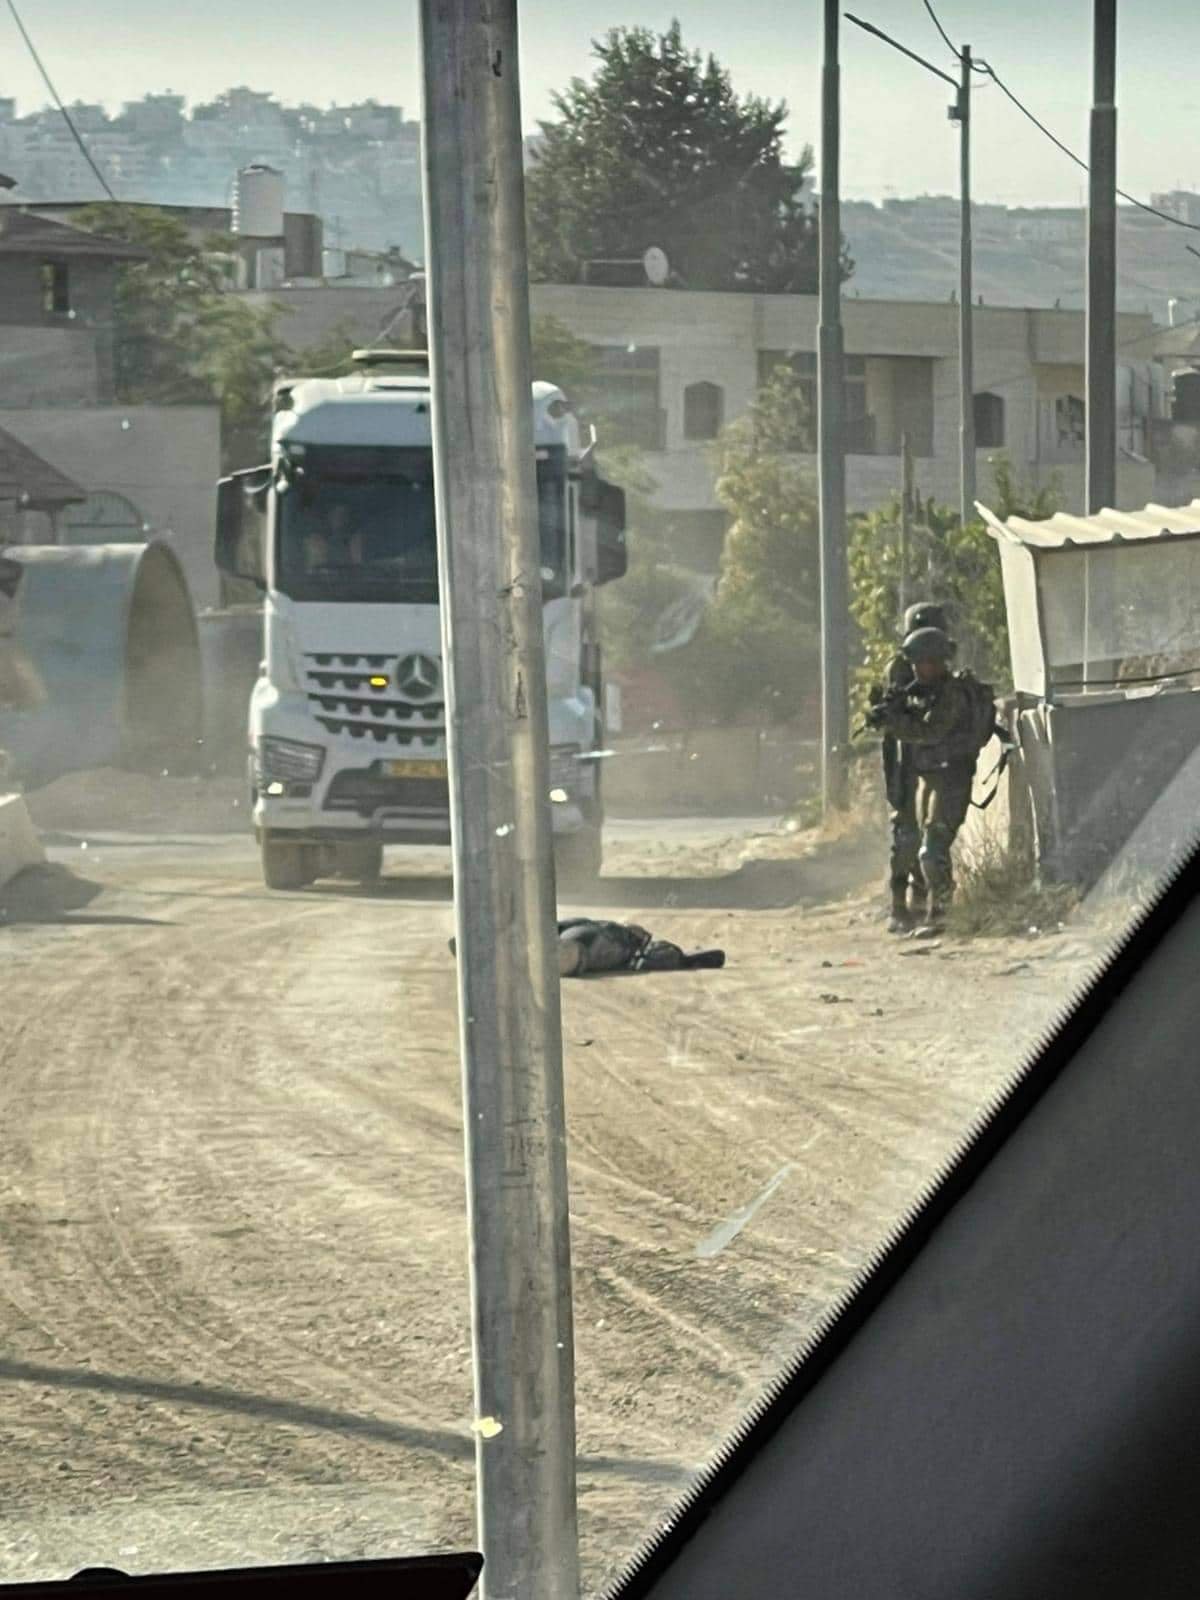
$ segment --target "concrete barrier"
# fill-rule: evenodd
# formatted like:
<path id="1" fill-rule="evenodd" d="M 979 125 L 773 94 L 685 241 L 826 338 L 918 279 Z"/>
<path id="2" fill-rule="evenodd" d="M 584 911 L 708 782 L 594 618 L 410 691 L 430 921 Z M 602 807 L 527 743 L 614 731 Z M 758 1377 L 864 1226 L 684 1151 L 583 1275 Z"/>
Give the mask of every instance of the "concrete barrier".
<path id="1" fill-rule="evenodd" d="M 21 872 L 31 867 L 44 864 L 45 856 L 28 814 L 23 797 L 16 793 L 0 793 L 0 889 Z"/>

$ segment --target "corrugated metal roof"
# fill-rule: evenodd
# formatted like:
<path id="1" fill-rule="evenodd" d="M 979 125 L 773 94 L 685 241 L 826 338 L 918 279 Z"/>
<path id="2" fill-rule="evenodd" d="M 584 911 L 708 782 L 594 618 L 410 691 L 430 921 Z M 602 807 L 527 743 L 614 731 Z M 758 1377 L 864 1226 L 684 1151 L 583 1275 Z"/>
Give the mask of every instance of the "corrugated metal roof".
<path id="1" fill-rule="evenodd" d="M 12 501 L 37 509 L 54 509 L 70 504 L 86 501 L 88 492 L 6 431 L 0 428 L 0 501 Z"/>
<path id="2" fill-rule="evenodd" d="M 1062 512 L 1042 521 L 1012 516 L 1003 522 L 983 507 L 979 507 L 993 537 L 1043 549 L 1153 541 L 1166 537 L 1186 535 L 1200 536 L 1200 500 L 1194 500 L 1187 506 L 1171 508 L 1151 503 L 1140 511 L 1122 512 L 1106 509 L 1088 518 Z"/>

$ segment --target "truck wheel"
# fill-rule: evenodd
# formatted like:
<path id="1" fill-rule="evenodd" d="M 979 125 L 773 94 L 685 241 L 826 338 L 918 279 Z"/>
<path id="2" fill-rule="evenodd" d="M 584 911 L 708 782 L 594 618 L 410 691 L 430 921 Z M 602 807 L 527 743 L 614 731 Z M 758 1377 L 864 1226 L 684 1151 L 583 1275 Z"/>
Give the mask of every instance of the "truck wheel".
<path id="1" fill-rule="evenodd" d="M 336 872 L 339 877 L 365 883 L 375 883 L 381 876 L 383 861 L 383 846 L 377 842 L 339 844 L 336 849 Z"/>
<path id="2" fill-rule="evenodd" d="M 576 832 L 557 836 L 554 841 L 557 886 L 560 891 L 573 892 L 593 888 L 600 875 L 602 864 L 602 833 L 598 826 L 588 826 Z"/>
<path id="3" fill-rule="evenodd" d="M 264 838 L 261 845 L 262 872 L 265 885 L 272 890 L 290 891 L 304 888 L 314 881 L 316 865 L 311 847 Z"/>

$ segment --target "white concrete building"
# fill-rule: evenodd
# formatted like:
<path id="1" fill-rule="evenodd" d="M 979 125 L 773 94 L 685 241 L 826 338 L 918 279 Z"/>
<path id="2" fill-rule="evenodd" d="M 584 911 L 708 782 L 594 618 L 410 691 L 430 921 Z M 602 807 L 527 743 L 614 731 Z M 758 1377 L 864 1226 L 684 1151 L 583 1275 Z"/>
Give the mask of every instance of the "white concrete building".
<path id="1" fill-rule="evenodd" d="M 759 384 L 775 363 L 790 358 L 810 388 L 815 443 L 817 298 L 537 285 L 533 292 L 534 315 L 554 315 L 580 337 L 604 350 L 614 395 L 625 415 L 636 415 L 663 508 L 694 517 L 699 543 L 712 548 L 715 497 L 711 442 L 722 423 L 745 413 Z M 847 505 L 856 512 L 878 506 L 899 488 L 901 434 L 909 435 L 920 493 L 956 507 L 959 493 L 958 308 L 954 305 L 846 299 L 843 308 L 847 357 L 846 396 L 852 443 L 847 470 Z M 978 491 L 985 500 L 992 486 L 988 459 L 1003 452 L 1021 477 L 1038 485 L 1059 482 L 1067 509 L 1083 509 L 1084 319 L 1080 312 L 981 307 L 974 314 Z M 1119 435 L 1118 497 L 1123 508 L 1142 505 L 1154 496 L 1154 468 L 1148 458 L 1149 422 L 1164 413 L 1165 398 L 1143 347 L 1123 360 L 1118 385 Z M 1148 316 L 1118 317 L 1119 353 L 1154 328 Z"/>
<path id="2" fill-rule="evenodd" d="M 606 377 L 605 409 L 620 413 L 644 448 L 660 504 L 677 524 L 676 548 L 700 567 L 712 568 L 720 549 L 726 519 L 715 496 L 712 442 L 722 425 L 744 414 L 775 363 L 790 359 L 809 388 L 815 446 L 817 298 L 538 284 L 532 290 L 533 316 L 553 316 L 596 349 Z M 909 435 L 920 493 L 956 508 L 959 495 L 958 309 L 955 304 L 847 298 L 843 304 L 847 358 L 846 393 L 851 439 L 846 488 L 851 511 L 870 510 L 899 489 L 901 434 Z M 978 493 L 985 500 L 993 486 L 988 459 L 1003 453 L 1023 481 L 1060 485 L 1064 508 L 1082 510 L 1084 475 L 1084 316 L 1078 311 L 983 306 L 974 311 Z M 1140 507 L 1155 496 L 1155 469 L 1150 459 L 1155 422 L 1166 415 L 1167 395 L 1152 358 L 1154 322 L 1145 315 L 1117 317 L 1120 507 Z M 287 308 L 280 327 L 289 342 L 302 347 L 344 326 L 360 343 L 387 342 L 402 299 L 397 291 L 308 287 L 257 297 Z"/>

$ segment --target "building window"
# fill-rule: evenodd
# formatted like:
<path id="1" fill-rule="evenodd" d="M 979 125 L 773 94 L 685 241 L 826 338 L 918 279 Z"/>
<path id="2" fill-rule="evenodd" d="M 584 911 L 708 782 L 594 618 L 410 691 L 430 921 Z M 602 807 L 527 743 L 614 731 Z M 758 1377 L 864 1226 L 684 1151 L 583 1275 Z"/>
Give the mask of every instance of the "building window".
<path id="1" fill-rule="evenodd" d="M 44 314 L 64 315 L 70 312 L 69 280 L 67 263 L 62 262 L 43 262 L 40 267 L 40 275 L 42 306 Z"/>
<path id="2" fill-rule="evenodd" d="M 706 381 L 701 381 L 686 387 L 684 391 L 684 437 L 689 440 L 713 440 L 718 436 L 723 422 L 723 391 L 720 386 Z"/>
<path id="3" fill-rule="evenodd" d="M 988 392 L 974 394 L 973 400 L 975 443 L 979 448 L 999 448 L 1005 445 L 1005 402 L 1001 396 Z"/>
<path id="4" fill-rule="evenodd" d="M 818 377 L 816 353 L 811 351 L 793 352 L 761 349 L 758 353 L 758 387 L 765 387 L 779 366 L 787 365 L 798 375 L 806 416 L 792 447 L 798 453 L 814 453 L 817 448 L 818 406 Z M 844 359 L 844 412 L 847 451 L 851 453 L 874 453 L 874 420 L 867 412 L 866 357 L 847 355 Z"/>
<path id="5" fill-rule="evenodd" d="M 648 450 L 660 451 L 666 448 L 664 415 L 660 403 L 660 353 L 658 347 L 624 346 L 592 346 L 594 377 L 588 381 L 584 396 L 589 408 L 603 415 L 620 442 L 633 442 Z"/>
<path id="6" fill-rule="evenodd" d="M 1070 453 L 1080 451 L 1084 448 L 1086 435 L 1085 420 L 1085 402 L 1075 395 L 1059 395 L 1055 401 L 1056 444 L 1059 448 Z"/>

